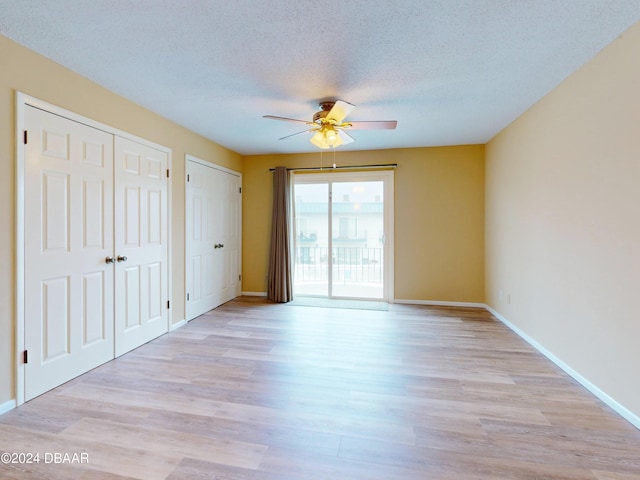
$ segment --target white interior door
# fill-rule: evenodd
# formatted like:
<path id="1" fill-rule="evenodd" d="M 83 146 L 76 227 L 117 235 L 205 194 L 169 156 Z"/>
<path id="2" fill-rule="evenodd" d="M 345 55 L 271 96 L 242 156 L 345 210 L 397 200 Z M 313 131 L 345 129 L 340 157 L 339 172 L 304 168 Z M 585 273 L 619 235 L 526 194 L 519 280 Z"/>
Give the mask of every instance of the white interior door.
<path id="1" fill-rule="evenodd" d="M 240 277 L 239 273 L 240 257 L 240 235 L 241 229 L 240 218 L 240 180 L 239 176 L 216 170 L 214 174 L 214 183 L 217 194 L 214 208 L 215 214 L 215 235 L 218 240 L 218 251 L 214 258 L 216 264 L 215 271 L 219 273 L 215 276 L 214 288 L 216 292 L 217 306 L 234 298 L 240 294 Z"/>
<path id="2" fill-rule="evenodd" d="M 168 157 L 167 153 L 133 141 L 115 136 L 115 274 L 115 355 L 119 356 L 168 331 L 168 274 L 167 169 Z"/>
<path id="3" fill-rule="evenodd" d="M 30 399 L 113 358 L 114 353 L 113 330 L 114 266 L 104 261 L 113 251 L 113 135 L 104 132 L 27 105 L 24 112 L 28 141 L 25 148 L 24 210 L 25 214 L 25 258 L 24 271 L 25 311 L 24 334 L 28 361 L 25 366 L 25 400 Z"/>
<path id="4" fill-rule="evenodd" d="M 193 161 L 187 161 L 186 208 L 186 288 L 187 292 L 186 319 L 190 320 L 216 307 L 216 292 L 214 288 L 214 256 L 217 252 L 216 243 L 214 239 L 214 205 L 216 197 L 211 178 L 214 169 Z"/>
<path id="5" fill-rule="evenodd" d="M 239 174 L 221 169 L 205 162 L 188 157 L 186 169 L 186 259 L 187 319 L 190 320 L 239 295 L 241 290 L 240 273 L 241 223 L 241 178 Z"/>
<path id="6" fill-rule="evenodd" d="M 221 190 L 222 194 L 221 202 L 222 208 L 221 216 L 220 245 L 219 251 L 222 255 L 222 276 L 219 288 L 219 304 L 225 303 L 241 294 L 240 260 L 241 256 L 241 180 L 239 176 L 223 172 L 216 173 L 222 180 Z"/>

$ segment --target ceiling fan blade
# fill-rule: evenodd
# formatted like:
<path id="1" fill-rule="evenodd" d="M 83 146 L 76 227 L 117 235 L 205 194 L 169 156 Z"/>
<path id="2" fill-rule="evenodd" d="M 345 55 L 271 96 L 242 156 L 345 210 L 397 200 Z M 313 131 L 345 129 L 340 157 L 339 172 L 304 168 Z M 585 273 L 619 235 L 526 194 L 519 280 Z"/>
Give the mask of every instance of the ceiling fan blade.
<path id="1" fill-rule="evenodd" d="M 334 105 L 329 112 L 326 117 L 327 120 L 332 120 L 336 123 L 342 123 L 345 117 L 346 117 L 355 109 L 355 105 L 349 103 L 341 100 L 337 100 Z"/>
<path id="2" fill-rule="evenodd" d="M 397 121 L 364 121 L 346 122 L 351 125 L 348 129 L 355 130 L 370 130 L 391 129 L 395 129 L 397 125 Z"/>
<path id="3" fill-rule="evenodd" d="M 339 129 L 337 129 L 338 136 L 339 136 L 342 141 L 342 144 L 347 144 L 352 143 L 356 140 L 343 130 Z"/>
<path id="4" fill-rule="evenodd" d="M 308 121 L 289 118 L 270 115 L 264 115 L 263 118 L 271 119 L 275 120 L 293 122 L 300 123 L 304 123 L 310 125 L 315 125 L 311 122 L 308 122 Z"/>
<path id="5" fill-rule="evenodd" d="M 306 130 L 305 130 L 288 135 L 280 138 L 278 139 L 281 140 L 286 139 L 303 133 L 307 133 L 313 131 L 308 129 Z"/>

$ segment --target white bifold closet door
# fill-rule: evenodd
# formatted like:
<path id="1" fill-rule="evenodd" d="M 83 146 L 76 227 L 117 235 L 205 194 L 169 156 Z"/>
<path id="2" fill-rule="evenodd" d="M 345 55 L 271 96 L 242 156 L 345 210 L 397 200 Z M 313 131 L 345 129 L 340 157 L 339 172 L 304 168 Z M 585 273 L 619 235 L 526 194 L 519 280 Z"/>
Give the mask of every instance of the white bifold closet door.
<path id="1" fill-rule="evenodd" d="M 186 288 L 187 293 L 186 316 L 190 320 L 240 295 L 241 285 L 240 275 L 241 235 L 241 177 L 239 173 L 229 171 L 203 161 L 188 157 L 186 164 Z"/>
<path id="2" fill-rule="evenodd" d="M 115 137 L 115 254 L 116 258 L 115 279 L 115 355 L 119 356 L 168 331 L 168 264 L 167 180 L 166 175 L 168 154 L 127 139 Z"/>
<path id="3" fill-rule="evenodd" d="M 166 176 L 167 154 L 31 106 L 26 106 L 24 114 L 28 141 L 25 147 L 24 218 L 24 342 L 27 355 L 24 380 L 25 400 L 33 398 L 163 333 L 168 331 L 167 234 L 167 185 Z"/>
<path id="4" fill-rule="evenodd" d="M 114 354 L 114 267 L 104 260 L 113 255 L 113 136 L 109 134 L 28 106 L 25 112 L 28 140 L 25 157 L 25 343 L 28 359 L 25 369 L 25 400 L 30 399 L 113 358 Z"/>

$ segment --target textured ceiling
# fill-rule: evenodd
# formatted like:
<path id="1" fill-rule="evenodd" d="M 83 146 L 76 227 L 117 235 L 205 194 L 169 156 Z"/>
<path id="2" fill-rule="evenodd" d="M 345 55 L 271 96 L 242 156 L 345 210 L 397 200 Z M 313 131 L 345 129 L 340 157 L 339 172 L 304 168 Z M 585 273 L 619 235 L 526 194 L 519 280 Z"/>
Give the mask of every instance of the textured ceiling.
<path id="1" fill-rule="evenodd" d="M 347 120 L 398 120 L 396 131 L 351 131 L 356 142 L 339 149 L 368 149 L 485 143 L 640 18 L 640 0 L 397 0 L 393 1 L 351 0 L 232 0 L 0 0 L 0 33 L 139 104 L 241 154 L 278 153 L 316 151 L 305 133 L 280 142 L 279 138 L 304 129 L 304 125 L 263 119 L 266 114 L 310 120 L 320 100 L 341 98 L 358 106 Z"/>

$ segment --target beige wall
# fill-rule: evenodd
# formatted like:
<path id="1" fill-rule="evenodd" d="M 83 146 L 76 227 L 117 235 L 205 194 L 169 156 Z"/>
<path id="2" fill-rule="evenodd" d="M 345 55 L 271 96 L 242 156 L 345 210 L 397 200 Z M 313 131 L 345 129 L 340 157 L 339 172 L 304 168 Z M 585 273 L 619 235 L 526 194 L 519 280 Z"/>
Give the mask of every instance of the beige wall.
<path id="1" fill-rule="evenodd" d="M 350 152 L 337 150 L 336 159 L 340 165 L 398 163 L 395 172 L 395 295 L 397 299 L 463 302 L 484 302 L 484 213 L 484 145 Z M 243 193 L 243 290 L 247 292 L 266 292 L 270 227 L 272 176 L 268 169 L 280 165 L 291 167 L 319 166 L 320 153 L 311 154 L 250 156 L 244 158 Z M 332 162 L 332 156 L 324 154 L 324 164 Z"/>
<path id="2" fill-rule="evenodd" d="M 0 167 L 2 171 L 0 178 L 0 405 L 15 397 L 13 390 L 15 366 L 15 290 L 14 286 L 15 240 L 15 191 L 14 186 L 15 166 L 15 92 L 19 91 L 100 122 L 166 146 L 172 148 L 172 237 L 172 317 L 174 322 L 184 319 L 184 157 L 187 153 L 238 171 L 242 171 L 242 160 L 240 156 L 209 141 L 102 88 L 82 77 L 0 36 Z"/>
<path id="3" fill-rule="evenodd" d="M 569 78 L 490 142 L 486 148 L 486 301 L 493 308 L 583 377 L 636 415 L 640 417 L 640 392 L 638 374 L 640 363 L 640 318 L 637 301 L 640 288 L 640 24 L 637 24 Z"/>

